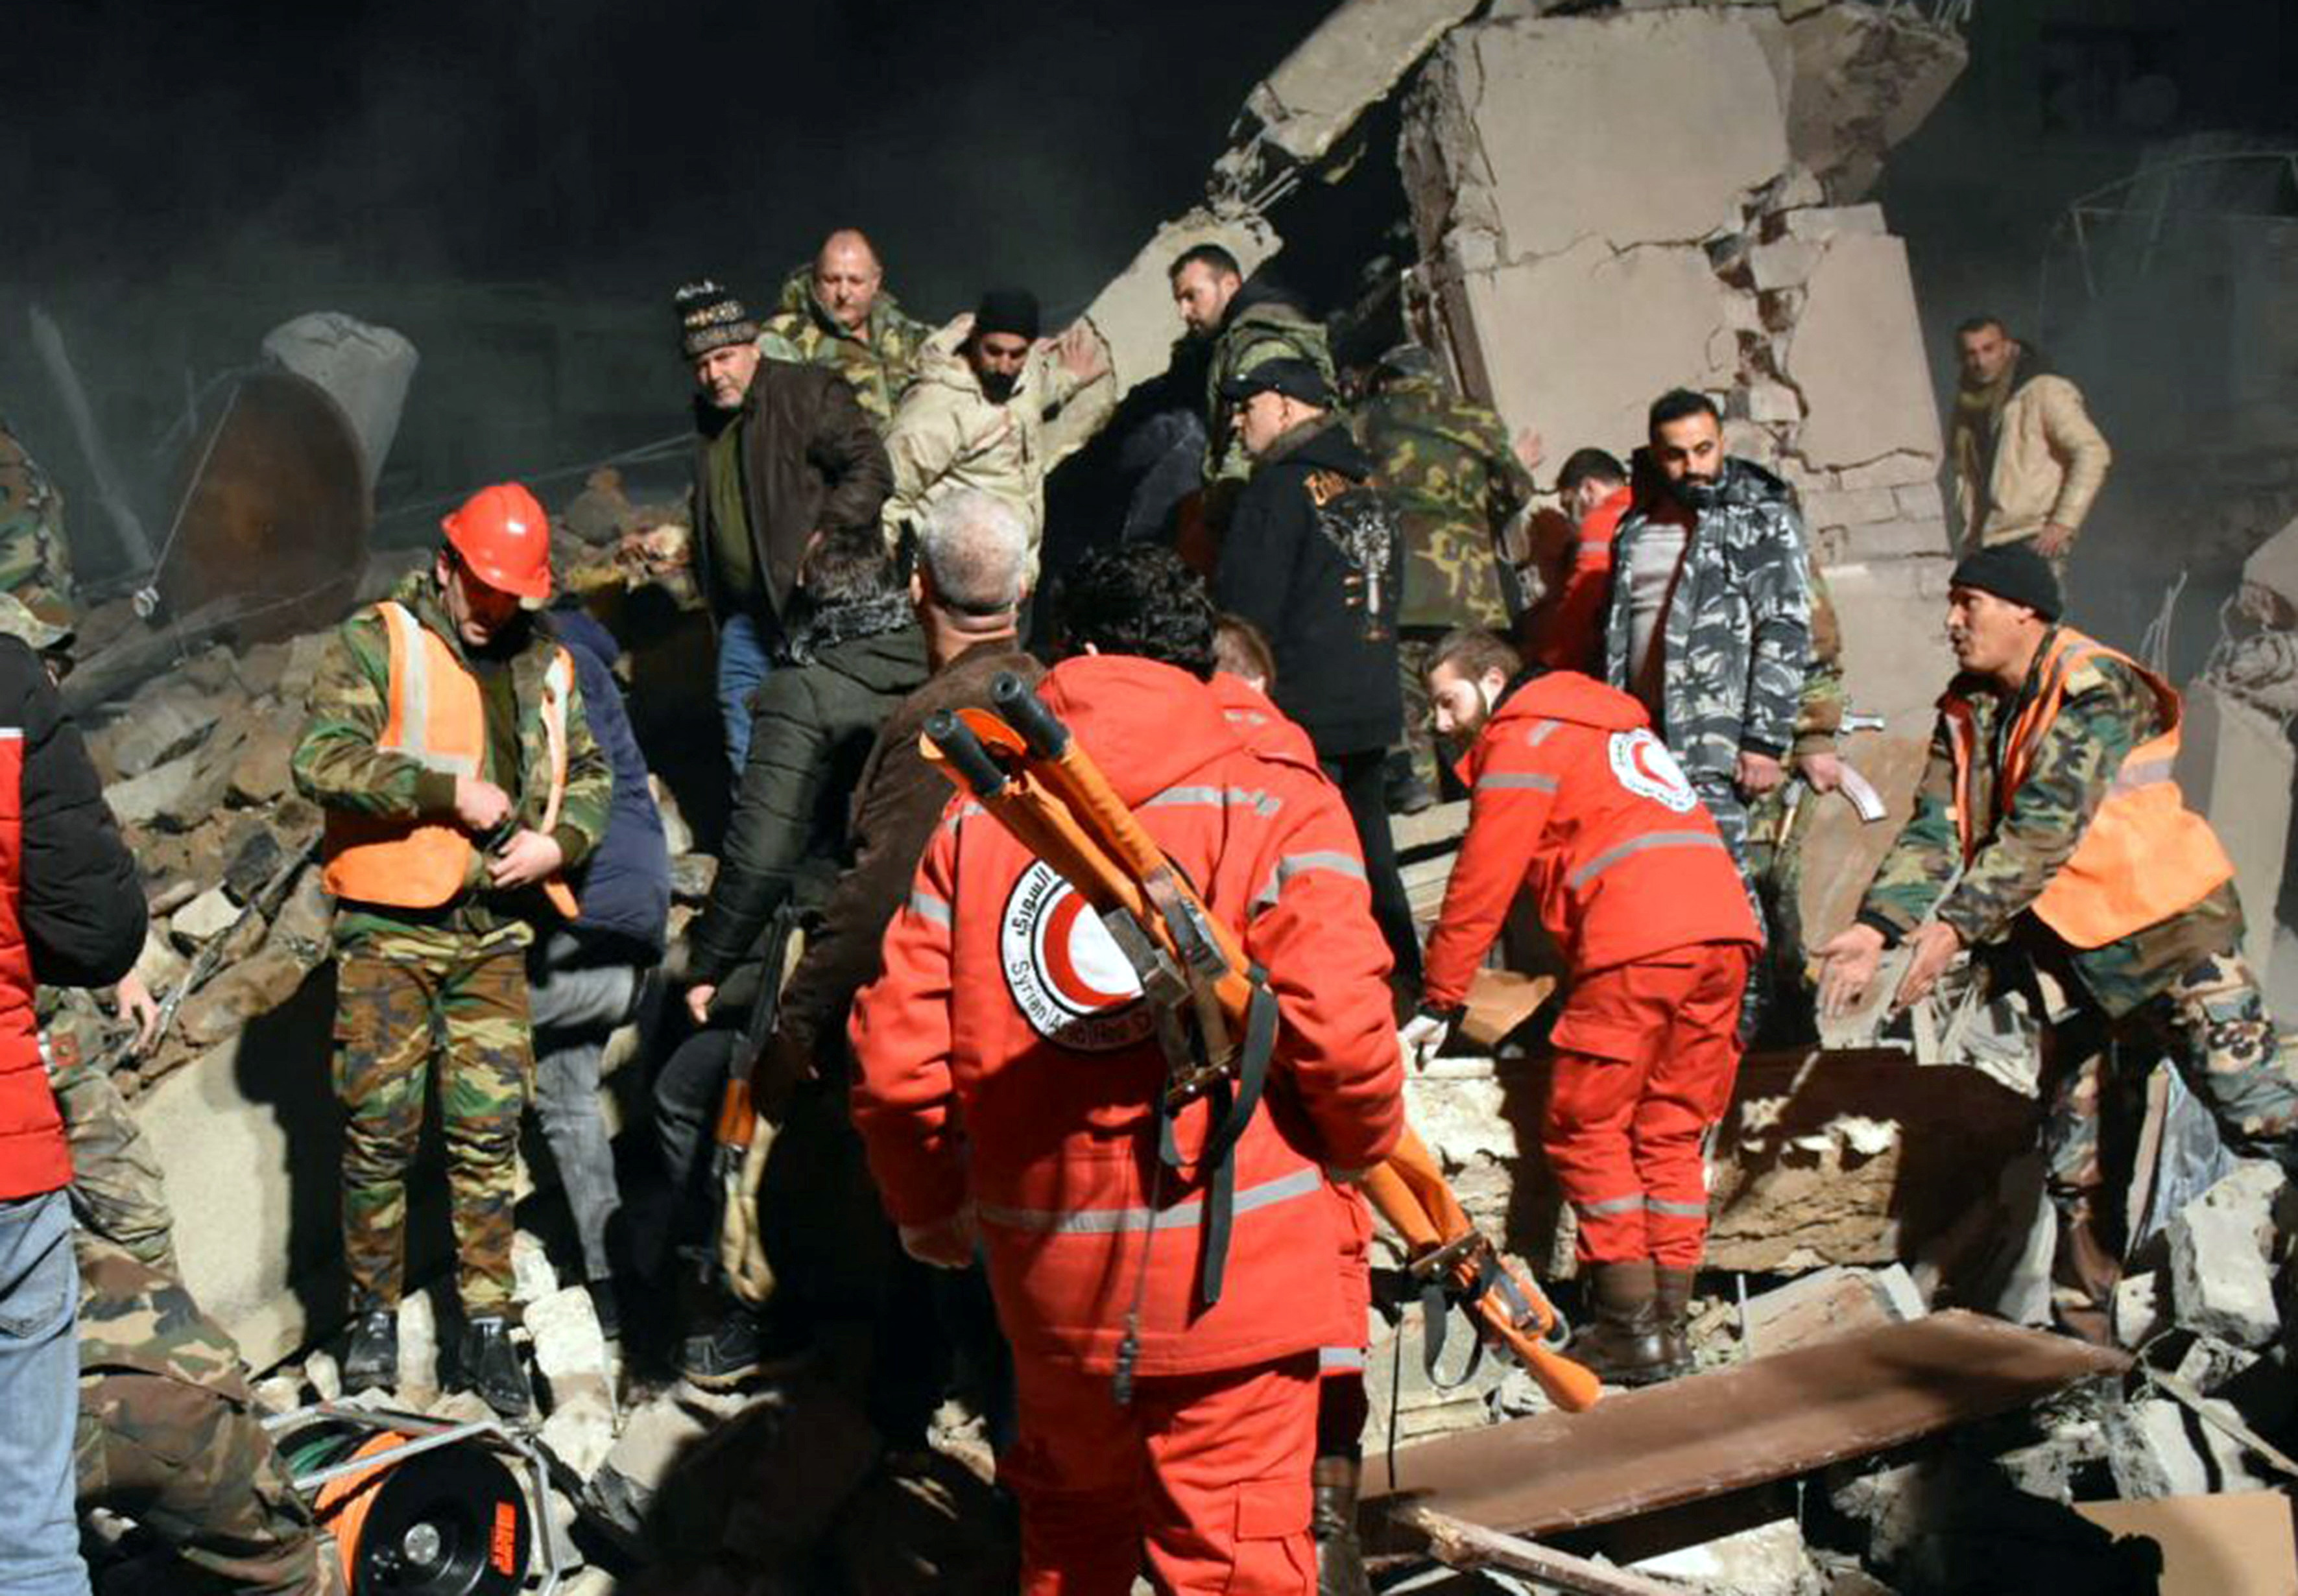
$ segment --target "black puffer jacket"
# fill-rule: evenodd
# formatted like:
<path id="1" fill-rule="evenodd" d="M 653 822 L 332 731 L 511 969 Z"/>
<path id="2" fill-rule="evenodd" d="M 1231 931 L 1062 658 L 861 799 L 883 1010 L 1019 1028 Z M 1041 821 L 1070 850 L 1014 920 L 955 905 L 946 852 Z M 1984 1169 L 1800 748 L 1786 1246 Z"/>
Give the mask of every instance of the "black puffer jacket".
<path id="1" fill-rule="evenodd" d="M 1238 500 L 1223 542 L 1211 588 L 1218 605 L 1252 622 L 1269 639 L 1277 666 L 1271 695 L 1280 708 L 1306 730 L 1322 758 L 1385 748 L 1400 736 L 1402 715 L 1395 623 L 1404 552 L 1393 510 L 1373 485 L 1373 466 L 1338 417 L 1331 417 L 1284 437 L 1257 466 Z M 1342 539 L 1369 516 L 1386 519 L 1385 551 L 1361 568 L 1343 551 Z"/>
<path id="2" fill-rule="evenodd" d="M 857 631 L 831 610 L 814 618 L 814 636 L 835 634 L 839 641 L 800 646 L 806 661 L 777 666 L 754 692 L 751 740 L 710 897 L 690 933 L 691 979 L 714 986 L 754 953 L 756 941 L 785 897 L 810 906 L 826 897 L 843 847 L 852 795 L 881 722 L 929 674 L 924 641 L 905 606 L 886 607 L 878 600 L 877 629 Z"/>

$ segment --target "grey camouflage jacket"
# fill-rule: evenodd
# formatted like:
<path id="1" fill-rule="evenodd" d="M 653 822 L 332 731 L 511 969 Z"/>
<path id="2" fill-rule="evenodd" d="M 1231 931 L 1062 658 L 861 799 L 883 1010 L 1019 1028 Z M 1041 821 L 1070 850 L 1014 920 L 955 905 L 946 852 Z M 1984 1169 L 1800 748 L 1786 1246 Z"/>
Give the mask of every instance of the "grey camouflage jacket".
<path id="1" fill-rule="evenodd" d="M 1763 468 L 1736 457 L 1725 459 L 1713 504 L 1700 510 L 1665 619 L 1664 740 L 1695 781 L 1731 781 L 1742 748 L 1783 758 L 1794 740 L 1799 698 L 1811 657 L 1810 591 L 1803 528 L 1788 485 Z M 1614 578 L 1606 631 L 1607 681 L 1632 691 L 1634 664 L 1629 657 L 1632 550 L 1651 522 L 1641 506 L 1625 517 L 1614 542 Z"/>

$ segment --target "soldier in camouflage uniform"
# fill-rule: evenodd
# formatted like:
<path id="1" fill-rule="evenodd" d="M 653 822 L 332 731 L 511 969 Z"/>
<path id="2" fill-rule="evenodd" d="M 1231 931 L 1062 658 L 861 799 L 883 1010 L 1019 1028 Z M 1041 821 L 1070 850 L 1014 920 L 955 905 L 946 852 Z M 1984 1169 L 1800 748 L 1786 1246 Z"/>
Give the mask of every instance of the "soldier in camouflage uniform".
<path id="1" fill-rule="evenodd" d="M 1530 471 L 1516 451 L 1499 417 L 1488 408 L 1453 393 L 1434 353 L 1409 343 L 1385 354 L 1375 368 L 1368 398 L 1355 414 L 1355 430 L 1400 515 L 1406 542 L 1403 587 L 1398 616 L 1406 738 L 1414 773 L 1432 794 L 1440 781 L 1426 686 L 1426 663 L 1434 645 L 1451 628 L 1466 625 L 1504 632 L 1509 620 L 1500 584 L 1498 542 L 1501 530 L 1528 505 L 1536 489 Z"/>
<path id="2" fill-rule="evenodd" d="M 814 264 L 796 269 L 784 283 L 777 310 L 765 321 L 757 343 L 765 357 L 789 362 L 826 366 L 845 376 L 880 435 L 888 430 L 901 401 L 917 377 L 923 347 L 935 328 L 904 313 L 895 297 L 882 290 L 882 268 L 869 239 L 856 229 L 841 229 L 826 239 Z"/>
<path id="3" fill-rule="evenodd" d="M 82 1514 L 99 1507 L 126 1515 L 175 1550 L 185 1562 L 236 1591 L 291 1596 L 340 1590 L 339 1564 L 265 1432 L 236 1344 L 195 1303 L 178 1280 L 169 1215 L 156 1160 L 106 1069 L 118 1037 L 85 991 L 43 988 L 44 1043 L 72 1156 L 75 1246 L 80 1278 L 79 1417 L 74 1445 L 78 1501 Z"/>
<path id="4" fill-rule="evenodd" d="M 1649 450 L 1639 453 L 1639 498 L 1616 533 L 1605 648 L 1607 681 L 1645 702 L 1658 732 L 1707 806 L 1744 873 L 1749 875 L 1748 804 L 1781 785 L 1796 731 L 1811 653 L 1809 562 L 1801 522 L 1788 485 L 1762 467 L 1723 452 L 1719 414 L 1705 396 L 1676 390 L 1652 406 Z M 1651 640 L 1640 657 L 1633 640 L 1647 630 Z"/>
<path id="5" fill-rule="evenodd" d="M 70 641 L 76 624 L 75 594 L 63 526 L 63 500 L 59 492 L 0 417 L 0 592 L 14 596 L 37 621 L 38 636 L 26 635 L 24 640 L 43 655 Z"/>
<path id="6" fill-rule="evenodd" d="M 1748 807 L 1748 867 L 1764 911 L 1767 948 L 1759 967 L 1769 988 L 1763 1005 L 1769 1039 L 1784 1046 L 1815 1040 L 1801 914 L 1804 872 L 1803 846 L 1815 798 L 1839 788 L 1842 767 L 1838 744 L 1846 707 L 1839 628 L 1824 577 L 1816 566 L 1810 568 L 1812 662 L 1801 692 L 1790 756 L 1791 778 L 1754 801 Z"/>
<path id="7" fill-rule="evenodd" d="M 1956 566 L 1949 593 L 1949 635 L 1963 670 L 1948 689 L 1913 813 L 1868 889 L 1856 922 L 1823 947 L 1823 1005 L 1838 1013 L 1865 1000 L 1887 946 L 1907 943 L 1910 960 L 1893 998 L 1900 1007 L 1921 999 L 1959 951 L 1978 950 L 1993 977 L 2024 991 L 2043 1025 L 2042 1138 L 2059 1228 L 2053 1298 L 2062 1325 L 2102 1342 L 2122 1257 L 2124 1222 L 2115 1195 L 2127 1188 L 2133 1148 L 2101 1136 L 2137 1124 L 2130 1104 L 2155 1061 L 2166 1053 L 2236 1151 L 2291 1164 L 2298 1158 L 2298 1044 L 2277 1031 L 2238 947 L 2244 925 L 2228 863 L 2204 820 L 2182 807 L 2170 770 L 2177 750 L 2178 694 L 2134 662 L 2060 625 L 2057 584 L 2042 557 L 2017 544 L 1977 551 Z"/>
<path id="8" fill-rule="evenodd" d="M 393 620 L 376 606 L 343 623 L 318 669 L 292 770 L 298 790 L 328 812 L 328 886 L 337 893 L 335 1087 L 347 1112 L 343 1191 L 345 1258 L 355 1318 L 346 1386 L 390 1384 L 396 1372 L 396 1307 L 402 1291 L 407 1171 L 417 1152 L 429 1077 L 436 1064 L 465 1327 L 461 1370 L 500 1412 L 525 1412 L 526 1384 L 508 1340 L 517 1131 L 533 1074 L 525 952 L 550 910 L 535 889 L 588 856 L 605 831 L 611 798 L 611 768 L 590 733 L 570 664 L 521 607 L 549 595 L 547 549 L 517 545 L 532 566 L 508 571 L 488 534 L 528 536 L 542 513 L 523 489 L 487 488 L 446 521 L 449 537 L 430 570 L 409 575 L 390 598 L 483 686 L 484 755 L 475 775 L 385 738 L 400 728 L 402 685 L 393 682 Z M 461 885 L 436 907 L 391 906 L 345 877 L 345 839 L 378 831 L 390 848 L 409 848 L 450 827 L 465 834 Z M 549 699 L 558 694 L 564 731 L 555 738 Z"/>
<path id="9" fill-rule="evenodd" d="M 1258 279 L 1247 283 L 1234 255 L 1218 244 L 1203 244 L 1182 253 L 1168 270 L 1174 298 L 1190 337 L 1212 341 L 1206 382 L 1208 517 L 1216 527 L 1225 524 L 1225 511 L 1252 471 L 1252 461 L 1238 438 L 1233 402 L 1223 397 L 1223 389 L 1271 360 L 1305 360 L 1317 368 L 1328 390 L 1338 389 L 1326 328 L 1283 291 Z"/>

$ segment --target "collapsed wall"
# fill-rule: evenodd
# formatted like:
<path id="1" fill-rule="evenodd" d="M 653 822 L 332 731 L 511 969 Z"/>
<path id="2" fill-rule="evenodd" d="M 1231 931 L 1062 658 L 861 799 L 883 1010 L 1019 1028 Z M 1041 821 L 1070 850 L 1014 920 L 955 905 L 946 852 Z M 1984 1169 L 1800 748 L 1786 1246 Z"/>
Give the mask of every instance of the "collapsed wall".
<path id="1" fill-rule="evenodd" d="M 1669 386 L 1690 386 L 1720 399 L 1732 450 L 1778 472 L 1797 488 L 1842 617 L 1854 703 L 1920 735 L 1947 666 L 1938 625 L 1948 544 L 1938 482 L 1943 445 L 1905 250 L 1875 205 L 1859 203 L 1890 144 L 1913 130 L 1962 68 L 1963 49 L 1955 36 L 1860 4 L 1637 7 L 1569 17 L 1510 12 L 1455 29 L 1431 58 L 1408 103 L 1401 160 L 1423 263 L 1414 276 L 1428 331 L 1451 348 L 1465 383 L 1515 424 L 1539 427 L 1553 460 L 1591 443 L 1622 453 L 1641 441 L 1646 405 Z"/>

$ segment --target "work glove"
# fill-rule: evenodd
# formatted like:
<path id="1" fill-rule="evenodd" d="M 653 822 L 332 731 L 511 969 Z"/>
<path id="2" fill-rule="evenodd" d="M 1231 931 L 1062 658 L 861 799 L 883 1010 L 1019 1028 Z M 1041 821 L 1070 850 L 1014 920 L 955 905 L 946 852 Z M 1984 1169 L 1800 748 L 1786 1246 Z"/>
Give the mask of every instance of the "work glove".
<path id="1" fill-rule="evenodd" d="M 1425 1071 L 1442 1051 L 1452 1030 L 1453 1015 L 1432 1011 L 1424 1006 L 1399 1031 L 1400 1048 L 1405 1059 L 1416 1071 Z"/>

